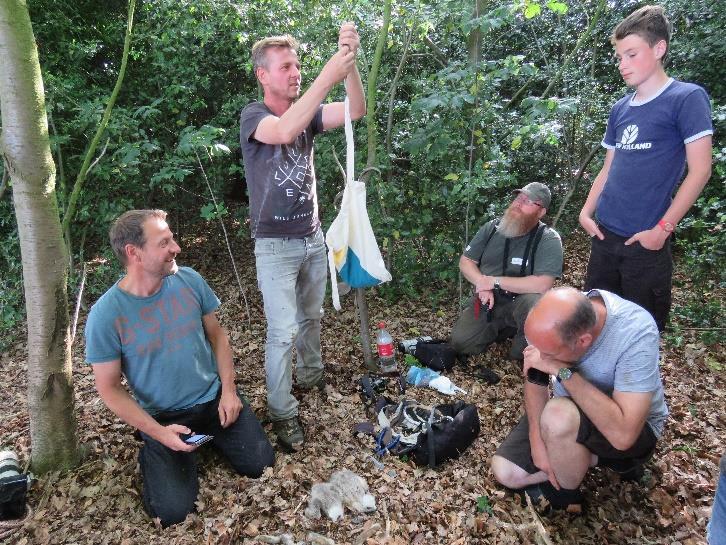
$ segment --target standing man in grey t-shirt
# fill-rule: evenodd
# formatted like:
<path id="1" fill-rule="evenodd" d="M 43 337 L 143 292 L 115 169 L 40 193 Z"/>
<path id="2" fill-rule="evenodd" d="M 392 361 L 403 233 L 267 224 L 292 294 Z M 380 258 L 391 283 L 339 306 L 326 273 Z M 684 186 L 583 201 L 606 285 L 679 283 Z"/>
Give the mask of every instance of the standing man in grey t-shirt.
<path id="1" fill-rule="evenodd" d="M 652 455 L 668 414 L 659 369 L 659 336 L 655 321 L 645 309 L 605 290 L 593 290 L 586 294 L 571 288 L 559 288 L 547 292 L 531 310 L 523 328 L 530 345 L 524 350 L 524 372 L 528 378 L 524 387 L 524 404 L 526 413 L 500 446 L 492 460 L 492 469 L 496 479 L 509 488 L 522 489 L 534 498 L 544 496 L 554 508 L 576 509 L 583 502 L 579 486 L 590 466 L 601 465 L 615 469 L 625 479 L 638 479 L 642 473 L 642 465 Z M 547 381 L 535 382 L 532 370 L 557 377 L 554 383 L 554 398 L 549 399 Z"/>
<path id="2" fill-rule="evenodd" d="M 252 102 L 241 113 L 240 139 L 250 199 L 250 220 L 255 249 L 258 283 L 263 296 L 267 328 L 265 364 L 269 414 L 280 445 L 289 450 L 299 450 L 305 438 L 298 417 L 298 402 L 292 394 L 292 349 L 297 349 L 297 381 L 303 389 L 325 388 L 320 345 L 320 322 L 327 275 L 327 267 L 324 240 L 319 218 L 313 155 L 313 138 L 321 132 L 344 124 L 344 102 L 322 103 L 334 86 L 345 79 L 352 120 L 365 115 L 365 99 L 361 80 L 355 64 L 359 38 L 354 25 L 347 23 L 341 26 L 338 41 L 339 50 L 330 59 L 305 93 L 300 97 L 301 76 L 297 42 L 290 36 L 269 37 L 259 41 L 252 48 L 253 70 L 264 91 L 264 102 Z"/>

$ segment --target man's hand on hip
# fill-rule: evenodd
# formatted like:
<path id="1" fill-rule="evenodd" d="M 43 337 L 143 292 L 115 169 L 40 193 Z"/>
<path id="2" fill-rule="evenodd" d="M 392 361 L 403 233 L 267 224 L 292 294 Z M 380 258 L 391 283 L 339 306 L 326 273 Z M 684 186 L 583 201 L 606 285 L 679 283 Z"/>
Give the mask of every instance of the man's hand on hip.
<path id="1" fill-rule="evenodd" d="M 579 214 L 579 222 L 583 228 L 590 237 L 596 237 L 600 240 L 604 240 L 604 235 L 593 218 L 583 213 Z"/>
<path id="2" fill-rule="evenodd" d="M 624 242 L 625 245 L 630 245 L 637 241 L 645 249 L 653 251 L 660 250 L 664 244 L 670 233 L 664 231 L 660 226 L 656 226 L 649 230 L 642 231 L 637 233 Z"/>

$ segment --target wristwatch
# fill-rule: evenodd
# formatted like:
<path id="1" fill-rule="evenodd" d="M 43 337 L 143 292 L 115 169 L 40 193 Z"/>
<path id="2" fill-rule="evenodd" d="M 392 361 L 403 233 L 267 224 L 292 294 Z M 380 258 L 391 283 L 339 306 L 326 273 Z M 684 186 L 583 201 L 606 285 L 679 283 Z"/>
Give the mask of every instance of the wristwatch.
<path id="1" fill-rule="evenodd" d="M 493 289 L 495 290 L 499 290 L 500 288 L 500 279 L 496 277 L 494 279 Z"/>
<path id="2" fill-rule="evenodd" d="M 664 231 L 668 233 L 672 233 L 673 232 L 675 228 L 674 224 L 661 219 L 658 223 L 658 224 Z"/>
<path id="3" fill-rule="evenodd" d="M 564 367 L 559 369 L 556 376 L 558 382 L 568 381 L 572 376 L 576 369 L 571 368 L 567 367 Z"/>

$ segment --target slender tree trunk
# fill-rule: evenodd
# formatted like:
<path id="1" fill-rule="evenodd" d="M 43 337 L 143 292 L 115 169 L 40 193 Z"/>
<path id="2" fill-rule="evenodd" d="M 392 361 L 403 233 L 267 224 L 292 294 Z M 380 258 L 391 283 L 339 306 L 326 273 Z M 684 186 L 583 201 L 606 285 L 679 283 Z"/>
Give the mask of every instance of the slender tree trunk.
<path id="1" fill-rule="evenodd" d="M 383 51 L 386 42 L 391 13 L 391 0 L 386 0 L 383 9 L 383 24 L 378 36 L 377 44 L 368 79 L 367 92 L 367 133 L 368 137 L 367 148 L 367 167 L 375 166 L 377 141 L 376 104 L 376 92 L 377 78 Z M 356 288 L 356 301 L 359 317 L 362 349 L 366 366 L 372 368 L 374 364 L 369 331 L 369 317 L 364 288 Z M 375 169 L 365 169 L 370 172 Z M 359 178 L 363 181 L 364 175 Z"/>
<path id="2" fill-rule="evenodd" d="M 372 62 L 367 87 L 367 132 L 368 136 L 367 149 L 367 167 L 375 166 L 377 141 L 376 102 L 376 93 L 377 79 L 383 52 L 387 39 L 388 31 L 391 15 L 391 6 L 392 0 L 386 0 L 383 9 L 383 23 L 378 35 L 377 45 Z"/>
<path id="3" fill-rule="evenodd" d="M 468 37 L 467 41 L 468 57 L 468 61 L 470 65 L 476 65 L 481 59 L 481 52 L 482 42 L 481 30 L 479 26 L 473 28 Z M 480 17 L 484 7 L 484 0 L 475 0 L 473 9 L 472 18 L 473 19 Z"/>
<path id="4" fill-rule="evenodd" d="M 2 118 L 2 151 L 13 185 L 13 195 L 21 249 L 28 332 L 28 396 L 33 470 L 40 473 L 50 470 L 73 467 L 79 459 L 74 408 L 67 294 L 66 289 L 68 262 L 62 235 L 55 189 L 55 169 L 50 150 L 44 92 L 37 51 L 26 2 L 22 0 L 3 0 L 0 4 L 0 99 Z"/>
<path id="5" fill-rule="evenodd" d="M 102 118 L 86 152 L 83 163 L 79 171 L 72 190 L 68 200 L 68 205 L 63 218 L 63 233 L 70 233 L 70 224 L 74 218 L 80 193 L 88 173 L 93 166 L 91 162 L 100 139 L 107 126 L 114 106 L 123 82 L 129 54 L 133 23 L 133 19 L 136 0 L 129 0 L 127 15 L 127 25 L 125 34 L 124 45 L 119 73 Z M 70 243 L 70 239 L 66 242 Z"/>

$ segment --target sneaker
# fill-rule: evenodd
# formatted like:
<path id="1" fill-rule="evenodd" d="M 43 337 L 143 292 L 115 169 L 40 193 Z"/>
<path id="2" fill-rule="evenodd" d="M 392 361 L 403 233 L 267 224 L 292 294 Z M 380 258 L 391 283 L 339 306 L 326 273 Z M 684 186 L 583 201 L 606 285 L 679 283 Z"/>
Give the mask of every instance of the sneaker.
<path id="1" fill-rule="evenodd" d="M 547 513 L 553 510 L 563 510 L 569 513 L 573 513 L 577 514 L 582 513 L 584 498 L 579 489 L 572 490 L 562 488 L 558 490 L 549 482 L 545 482 L 526 487 L 521 492 L 529 496 L 535 506 L 543 499 L 547 500 L 548 505 L 543 512 Z"/>
<path id="2" fill-rule="evenodd" d="M 304 437 L 303 430 L 299 422 L 298 417 L 293 417 L 288 419 L 275 421 L 273 423 L 273 430 L 277 437 L 278 444 L 288 451 L 296 451 L 300 450 L 304 442 Z"/>

